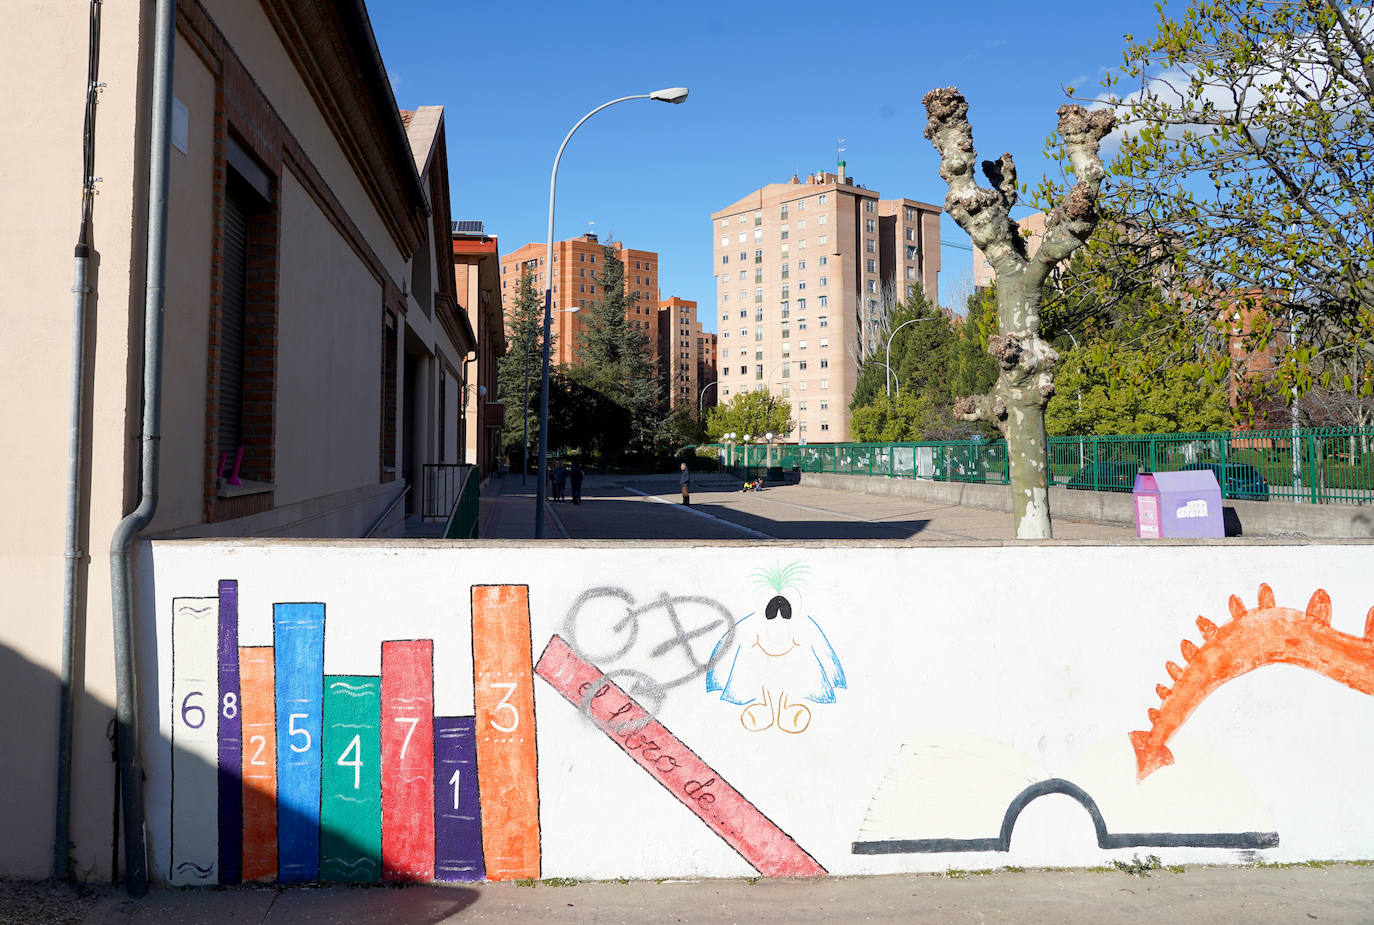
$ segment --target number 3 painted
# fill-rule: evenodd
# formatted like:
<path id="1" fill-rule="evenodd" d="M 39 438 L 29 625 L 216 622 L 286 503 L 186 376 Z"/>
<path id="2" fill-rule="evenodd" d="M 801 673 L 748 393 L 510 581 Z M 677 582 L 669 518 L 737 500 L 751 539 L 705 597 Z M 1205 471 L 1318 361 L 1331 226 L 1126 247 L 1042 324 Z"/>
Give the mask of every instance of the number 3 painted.
<path id="1" fill-rule="evenodd" d="M 505 693 L 494 709 L 494 713 L 503 710 L 509 711 L 511 718 L 510 725 L 503 725 L 497 722 L 495 718 L 490 720 L 491 726 L 498 731 L 505 733 L 510 733 L 516 730 L 519 724 L 519 715 L 515 707 L 509 702 L 514 693 L 517 686 L 516 682 L 492 682 L 489 687 L 499 689 L 504 689 Z"/>

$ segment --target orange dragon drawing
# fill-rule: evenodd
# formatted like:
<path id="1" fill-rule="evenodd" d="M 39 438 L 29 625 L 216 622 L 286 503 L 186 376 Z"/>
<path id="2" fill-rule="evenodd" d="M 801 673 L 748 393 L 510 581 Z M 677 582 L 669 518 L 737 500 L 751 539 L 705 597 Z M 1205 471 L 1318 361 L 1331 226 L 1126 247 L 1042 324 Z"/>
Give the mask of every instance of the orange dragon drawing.
<path id="1" fill-rule="evenodd" d="M 1363 638 L 1344 633 L 1330 627 L 1332 612 L 1330 599 L 1325 589 L 1316 590 L 1304 611 L 1276 606 L 1273 592 L 1267 584 L 1259 585 L 1258 606 L 1249 611 L 1236 595 L 1229 598 L 1230 621 L 1219 627 L 1200 615 L 1196 621 L 1204 640 L 1201 648 L 1184 638 L 1180 648 L 1187 667 L 1168 661 L 1165 667 L 1175 686 L 1157 685 L 1156 690 L 1162 701 L 1161 708 L 1147 710 L 1152 729 L 1129 733 L 1137 757 L 1138 781 L 1175 760 L 1166 743 L 1199 705 L 1219 686 L 1252 670 L 1271 664 L 1290 664 L 1312 670 L 1364 694 L 1374 695 L 1374 607 L 1367 612 Z"/>

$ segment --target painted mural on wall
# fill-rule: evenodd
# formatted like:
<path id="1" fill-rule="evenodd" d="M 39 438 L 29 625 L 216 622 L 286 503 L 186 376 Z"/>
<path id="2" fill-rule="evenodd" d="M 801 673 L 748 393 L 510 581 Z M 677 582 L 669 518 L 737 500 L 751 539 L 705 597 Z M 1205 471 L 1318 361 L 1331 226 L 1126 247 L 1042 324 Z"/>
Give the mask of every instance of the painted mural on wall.
<path id="1" fill-rule="evenodd" d="M 738 718 L 747 731 L 758 732 L 771 728 L 794 735 L 807 730 L 813 713 L 804 701 L 820 704 L 835 703 L 835 690 L 848 687 L 841 662 L 816 620 L 803 609 L 801 593 L 809 567 L 799 563 L 756 569 L 751 575 L 756 589 L 770 595 L 759 611 L 750 612 L 734 624 L 733 632 L 721 637 L 712 653 L 712 666 L 705 676 L 707 691 L 720 691 L 720 700 L 744 707 Z"/>
<path id="2" fill-rule="evenodd" d="M 1267 665 L 1290 664 L 1321 674 L 1364 694 L 1374 694 L 1374 606 L 1366 613 L 1363 636 L 1357 637 L 1331 628 L 1332 603 L 1325 589 L 1316 590 L 1304 611 L 1276 606 L 1274 593 L 1267 583 L 1259 585 L 1257 607 L 1249 611 L 1235 594 L 1227 602 L 1232 619 L 1220 627 L 1201 615 L 1196 622 L 1204 641 L 1201 648 L 1186 638 L 1179 645 L 1186 666 L 1168 660 L 1166 670 L 1174 684 L 1173 689 L 1160 684 L 1156 688 L 1162 707 L 1147 710 L 1151 730 L 1130 732 L 1141 780 L 1175 760 L 1167 745 L 1169 739 L 1214 690 L 1244 674 Z"/>
<path id="3" fill-rule="evenodd" d="M 718 875 L 811 876 L 1003 864 L 1018 850 L 1025 817 L 1043 809 L 1085 820 L 1090 846 L 1104 852 L 1175 848 L 1183 859 L 1223 862 L 1299 851 L 1315 813 L 1287 808 L 1275 784 L 1302 755 L 1269 755 L 1243 732 L 1259 696 L 1295 680 L 1259 671 L 1252 686 L 1237 679 L 1270 665 L 1290 665 L 1338 682 L 1332 689 L 1374 694 L 1374 609 L 1360 638 L 1334 628 L 1330 597 L 1319 589 L 1303 611 L 1278 606 L 1267 584 L 1250 610 L 1232 596 L 1231 620 L 1219 626 L 1199 616 L 1202 646 L 1185 641 L 1148 732 L 1119 730 L 1149 669 L 1148 646 L 1120 646 L 1108 627 L 1096 640 L 1098 659 L 1062 659 L 1045 626 L 1008 641 L 1020 620 L 981 621 L 978 593 L 913 595 L 908 575 L 878 600 L 848 587 L 836 553 L 786 555 L 754 571 L 705 567 L 692 577 L 650 567 L 627 582 L 625 560 L 588 554 L 588 569 L 529 570 L 530 581 L 454 583 L 439 567 L 445 550 L 423 550 L 418 587 L 398 610 L 384 581 L 412 572 L 383 553 L 359 553 L 337 566 L 312 564 L 310 546 L 225 560 L 221 545 L 206 551 L 188 552 L 160 597 L 158 706 L 167 751 L 150 774 L 165 806 L 159 868 L 172 884 L 506 880 L 550 876 Z M 1074 628 L 1090 627 L 1095 611 L 1085 602 Z M 1186 757 L 1175 764 L 1171 742 L 1187 739 Z M 526 569 L 490 568 L 477 569 L 507 578 Z M 1167 629 L 1131 627 L 1152 640 Z M 416 600 L 432 601 L 432 613 L 415 613 Z M 1355 839 L 1374 855 L 1374 836 Z"/>

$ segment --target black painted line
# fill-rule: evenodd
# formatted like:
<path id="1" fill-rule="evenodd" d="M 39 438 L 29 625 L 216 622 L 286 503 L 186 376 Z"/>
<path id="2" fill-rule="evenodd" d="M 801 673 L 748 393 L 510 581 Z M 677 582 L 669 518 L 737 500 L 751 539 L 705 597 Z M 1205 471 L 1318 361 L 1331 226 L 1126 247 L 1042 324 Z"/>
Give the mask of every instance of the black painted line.
<path id="1" fill-rule="evenodd" d="M 1278 832 L 1202 833 L 1110 833 L 1094 800 L 1081 788 L 1066 779 L 1054 778 L 1032 784 L 1012 799 L 1005 813 L 999 836 L 991 838 L 951 838 L 878 840 L 853 842 L 851 852 L 863 855 L 984 851 L 1009 851 L 1012 834 L 1019 815 L 1030 802 L 1049 793 L 1070 796 L 1087 811 L 1094 825 L 1098 847 L 1105 849 L 1136 847 L 1195 847 L 1249 849 L 1270 848 L 1279 845 Z"/>

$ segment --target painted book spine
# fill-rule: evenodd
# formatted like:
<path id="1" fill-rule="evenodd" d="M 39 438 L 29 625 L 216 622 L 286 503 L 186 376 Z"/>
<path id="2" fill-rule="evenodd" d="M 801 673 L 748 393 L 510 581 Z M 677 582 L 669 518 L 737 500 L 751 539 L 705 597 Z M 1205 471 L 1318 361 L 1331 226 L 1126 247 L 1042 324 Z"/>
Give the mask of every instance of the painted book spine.
<path id="1" fill-rule="evenodd" d="M 220 580 L 219 585 L 218 673 L 219 677 L 218 744 L 219 860 L 219 882 L 224 885 L 239 884 L 242 878 L 242 837 L 243 827 L 242 804 L 242 715 L 238 637 L 238 582 L 231 580 Z"/>
<path id="2" fill-rule="evenodd" d="M 384 641 L 381 655 L 382 855 L 382 875 L 384 880 L 428 882 L 434 880 L 435 862 L 433 699 L 433 644 L 432 640 Z"/>
<path id="3" fill-rule="evenodd" d="M 476 747 L 478 767 L 484 862 L 488 880 L 539 878 L 541 858 L 537 764 L 528 587 L 521 585 L 479 585 L 472 588 L 472 630 Z"/>
<path id="4" fill-rule="evenodd" d="M 373 676 L 325 676 L 321 824 L 321 879 L 339 882 L 377 882 L 381 873 L 381 756 L 380 751 L 381 695 L 380 678 Z"/>
<path id="5" fill-rule="evenodd" d="M 218 700 L 218 597 L 201 598 L 177 598 L 172 601 L 172 679 L 171 726 L 172 770 L 171 857 L 169 880 L 173 885 L 214 884 L 218 882 L 218 753 L 216 711 Z"/>
<path id="6" fill-rule="evenodd" d="M 298 883 L 319 878 L 319 823 L 320 819 L 324 626 L 325 611 L 323 603 L 279 603 L 274 605 L 274 636 L 276 653 L 277 749 L 278 798 L 277 802 L 279 882 Z"/>
<path id="7" fill-rule="evenodd" d="M 270 882 L 277 878 L 277 834 L 276 801 L 277 797 L 274 650 L 269 646 L 239 647 L 240 687 L 244 744 L 242 763 L 242 796 L 243 818 L 242 851 L 242 876 L 245 881 Z"/>
<path id="8" fill-rule="evenodd" d="M 480 799 L 478 789 L 477 760 L 475 740 L 475 717 L 435 717 L 435 765 L 436 879 L 443 881 L 479 881 L 486 878 L 482 856 Z"/>

